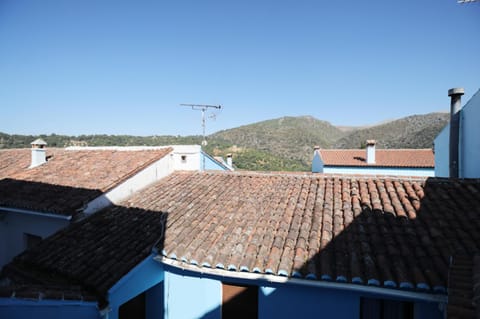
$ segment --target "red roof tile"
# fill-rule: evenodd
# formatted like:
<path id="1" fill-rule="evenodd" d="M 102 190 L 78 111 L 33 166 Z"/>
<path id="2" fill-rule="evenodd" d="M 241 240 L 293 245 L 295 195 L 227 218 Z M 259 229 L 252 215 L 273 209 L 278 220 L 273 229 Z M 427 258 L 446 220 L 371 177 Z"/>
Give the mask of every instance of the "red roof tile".
<path id="1" fill-rule="evenodd" d="M 434 154 L 432 149 L 375 149 L 375 164 L 367 164 L 366 159 L 366 150 L 358 149 L 325 149 L 320 150 L 321 156 L 325 166 L 367 166 L 390 167 L 407 167 L 418 168 L 423 167 L 434 168 Z"/>
<path id="2" fill-rule="evenodd" d="M 4 206 L 67 215 L 73 214 L 75 210 L 82 207 L 85 203 L 110 190 L 149 165 L 163 157 L 170 152 L 171 148 L 148 150 L 82 150 L 48 149 L 47 154 L 48 161 L 44 164 L 33 168 L 27 168 L 30 164 L 30 150 L 24 149 L 4 150 L 0 151 L 0 206 Z"/>
<path id="3" fill-rule="evenodd" d="M 5 275 L 15 274 L 15 269 L 27 274 L 37 269 L 43 270 L 46 277 L 52 273 L 95 291 L 105 292 L 130 269 L 149 254 L 150 248 L 158 241 L 157 248 L 165 258 L 196 267 L 203 272 L 216 268 L 242 273 L 249 272 L 315 280 L 323 280 L 429 292 L 446 293 L 449 264 L 451 255 L 471 255 L 480 251 L 480 180 L 417 179 L 376 177 L 337 177 L 322 175 L 263 174 L 255 173 L 206 173 L 178 172 L 135 194 L 120 207 L 111 208 L 96 214 L 43 242 L 36 248 L 21 255 L 6 268 Z M 162 218 L 166 218 L 166 227 L 161 227 Z"/>

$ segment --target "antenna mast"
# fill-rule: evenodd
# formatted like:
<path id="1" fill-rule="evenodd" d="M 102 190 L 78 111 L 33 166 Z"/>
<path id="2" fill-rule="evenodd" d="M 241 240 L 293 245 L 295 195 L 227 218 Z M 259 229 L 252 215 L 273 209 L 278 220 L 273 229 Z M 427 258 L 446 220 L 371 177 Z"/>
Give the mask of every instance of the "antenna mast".
<path id="1" fill-rule="evenodd" d="M 221 109 L 221 105 L 215 105 L 195 104 L 179 104 L 182 106 L 187 106 L 192 108 L 192 110 L 198 110 L 202 112 L 202 131 L 203 139 L 201 144 L 203 147 L 207 145 L 206 136 L 206 132 L 205 134 L 206 129 L 206 125 L 205 112 L 210 108 L 217 109 Z M 205 170 L 205 159 L 203 156 L 203 170 Z"/>

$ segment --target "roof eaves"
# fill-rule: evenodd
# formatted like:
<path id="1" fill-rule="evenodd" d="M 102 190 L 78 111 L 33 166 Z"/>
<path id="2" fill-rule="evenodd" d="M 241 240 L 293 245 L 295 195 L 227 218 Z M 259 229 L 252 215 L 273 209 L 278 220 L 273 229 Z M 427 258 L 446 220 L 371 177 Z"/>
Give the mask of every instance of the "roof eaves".
<path id="1" fill-rule="evenodd" d="M 6 211 L 10 212 L 17 213 L 32 215 L 45 217 L 49 217 L 61 219 L 66 220 L 71 220 L 73 215 L 74 214 L 62 214 L 50 212 L 39 211 L 35 211 L 24 209 L 10 207 L 0 206 L 0 211 Z"/>
<path id="2" fill-rule="evenodd" d="M 419 292 L 408 290 L 395 289 L 339 282 L 303 279 L 262 273 L 226 270 L 215 268 L 202 267 L 173 259 L 159 255 L 153 258 L 163 264 L 182 271 L 189 271 L 203 276 L 210 275 L 213 277 L 230 278 L 257 281 L 262 281 L 281 284 L 291 284 L 314 287 L 361 292 L 369 294 L 380 294 L 386 297 L 402 298 L 412 300 L 425 301 L 443 303 L 447 303 L 447 296 L 443 294 L 423 292 Z"/>

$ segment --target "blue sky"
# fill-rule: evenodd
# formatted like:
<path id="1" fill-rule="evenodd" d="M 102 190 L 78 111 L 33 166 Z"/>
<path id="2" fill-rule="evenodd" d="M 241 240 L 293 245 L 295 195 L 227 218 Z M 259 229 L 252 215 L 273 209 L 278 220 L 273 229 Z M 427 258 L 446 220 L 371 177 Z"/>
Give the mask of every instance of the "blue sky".
<path id="1" fill-rule="evenodd" d="M 207 133 L 282 116 L 310 115 L 337 125 L 364 125 L 409 115 L 449 110 L 448 88 L 465 87 L 464 102 L 480 88 L 480 2 L 458 5 L 455 0 L 353 1 L 130 1 L 0 0 L 0 132 L 23 134 L 81 134 L 188 135 L 201 133 L 200 112 L 179 106 L 180 103 L 221 104 L 223 108 L 215 118 L 207 120 Z"/>

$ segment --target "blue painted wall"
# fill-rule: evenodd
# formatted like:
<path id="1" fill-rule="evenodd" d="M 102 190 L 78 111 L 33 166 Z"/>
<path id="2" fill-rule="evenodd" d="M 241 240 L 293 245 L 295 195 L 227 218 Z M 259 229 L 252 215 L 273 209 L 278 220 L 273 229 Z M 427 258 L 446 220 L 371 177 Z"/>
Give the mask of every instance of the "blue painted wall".
<path id="1" fill-rule="evenodd" d="M 350 293 L 345 291 L 317 288 L 319 287 L 295 286 L 291 285 L 277 288 L 264 286 L 259 289 L 259 318 L 350 318 L 359 318 L 360 302 L 359 294 Z"/>
<path id="2" fill-rule="evenodd" d="M 312 161 L 312 172 L 315 173 L 323 173 L 324 169 L 324 164 L 318 151 L 315 151 L 314 154 Z"/>
<path id="3" fill-rule="evenodd" d="M 435 171 L 434 168 L 399 168 L 377 167 L 372 166 L 354 167 L 342 167 L 324 166 L 323 171 L 324 173 L 345 174 L 358 174 L 379 175 L 402 176 L 423 176 L 430 177 L 435 175 Z"/>
<path id="4" fill-rule="evenodd" d="M 149 290 L 163 281 L 164 277 L 163 265 L 155 261 L 152 254 L 133 269 L 112 287 L 109 291 L 108 298 L 111 310 L 109 314 L 109 319 L 114 319 L 118 318 L 118 311 L 120 306 L 124 303 L 135 297 L 139 294 Z M 147 307 L 150 313 L 156 313 L 154 310 L 155 305 L 148 305 Z M 160 310 L 163 306 L 162 301 L 160 299 L 157 304 Z M 147 293 L 147 302 L 152 300 L 153 297 Z M 158 291 L 152 291 L 151 294 L 158 295 Z"/>
<path id="5" fill-rule="evenodd" d="M 242 285 L 259 285 L 258 296 L 258 318 L 265 318 L 360 318 L 361 298 L 382 299 L 395 305 L 395 301 L 407 301 L 413 303 L 414 319 L 444 319 L 444 303 L 421 301 L 407 298 L 393 297 L 386 298 L 377 292 L 359 291 L 352 291 L 314 286 L 308 286 L 291 283 L 272 283 L 265 280 L 250 280 L 235 278 L 221 277 L 205 274 L 200 278 L 196 272 L 171 269 L 166 266 L 165 271 L 165 318 L 221 318 L 222 296 L 222 281 Z"/>
<path id="6" fill-rule="evenodd" d="M 203 152 L 202 151 L 200 161 L 201 159 L 200 167 L 203 167 L 203 162 L 205 159 L 205 170 L 220 170 L 225 171 L 229 169 L 225 167 L 213 158 L 211 157 L 207 154 Z"/>
<path id="7" fill-rule="evenodd" d="M 480 178 L 480 165 L 478 165 L 480 158 L 480 101 L 480 91 L 479 89 L 464 107 L 461 113 L 461 133 L 460 131 L 461 138 L 461 154 L 460 164 L 461 170 L 461 177 L 468 178 Z"/>
<path id="8" fill-rule="evenodd" d="M 414 305 L 414 318 L 426 318 L 424 319 L 431 318 L 441 319 L 445 318 L 445 305 L 441 305 L 437 303 L 429 302 L 416 302 Z"/>
<path id="9" fill-rule="evenodd" d="M 55 301 L 44 300 L 40 301 L 14 299 L 8 298 L 0 298 L 0 318 L 25 319 L 38 318 L 61 319 L 67 318 L 70 319 L 100 319 L 100 314 L 97 308 L 97 302 L 87 303 L 81 302 Z"/>
<path id="10" fill-rule="evenodd" d="M 164 286 L 163 281 L 146 291 L 146 319 L 160 319 L 164 317 Z"/>
<path id="11" fill-rule="evenodd" d="M 448 124 L 437 136 L 434 141 L 435 171 L 435 177 L 448 177 L 449 175 L 449 133 L 450 125 Z"/>
<path id="12" fill-rule="evenodd" d="M 459 166 L 459 177 L 464 178 L 480 178 L 480 165 L 477 164 L 480 160 L 480 125 L 478 125 L 480 118 L 480 89 L 472 97 L 461 110 L 460 117 Z M 450 126 L 448 123 L 443 130 L 438 134 L 434 141 L 435 153 L 435 176 L 442 177 L 449 177 L 449 142 Z"/>
<path id="13" fill-rule="evenodd" d="M 172 318 L 176 319 L 189 318 L 221 318 L 221 281 L 206 278 L 188 277 L 173 273 L 166 272 L 164 285 L 165 289 L 164 295 L 165 307 L 165 318 Z"/>

